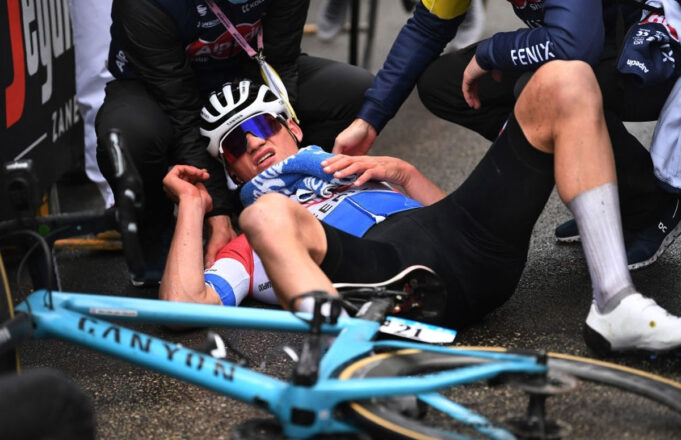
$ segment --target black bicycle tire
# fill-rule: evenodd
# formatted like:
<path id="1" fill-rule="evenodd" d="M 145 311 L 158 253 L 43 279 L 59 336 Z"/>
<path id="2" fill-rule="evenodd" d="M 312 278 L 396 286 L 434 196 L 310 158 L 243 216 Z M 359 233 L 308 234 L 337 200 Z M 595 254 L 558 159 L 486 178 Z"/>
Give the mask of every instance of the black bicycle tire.
<path id="1" fill-rule="evenodd" d="M 548 367 L 569 374 L 582 380 L 620 389 L 658 402 L 681 414 L 681 383 L 640 370 L 594 359 L 558 353 L 548 353 Z M 399 350 L 361 358 L 345 366 L 338 374 L 339 379 L 386 376 L 392 375 L 389 371 L 401 368 L 395 364 L 410 365 L 414 370 L 410 374 L 426 369 L 431 370 L 435 367 L 444 369 L 468 363 L 466 359 L 454 357 L 444 354 L 414 350 Z M 355 419 L 370 432 L 383 438 L 402 439 L 442 439 L 437 430 L 423 425 L 414 419 L 410 419 L 372 401 L 350 402 L 346 407 L 349 416 Z M 505 352 L 509 350 L 499 347 L 456 347 L 467 350 L 486 352 Z"/>
<path id="2" fill-rule="evenodd" d="M 0 253 L 0 324 L 6 322 L 14 317 L 13 304 L 9 283 L 1 252 Z M 18 372 L 20 368 L 18 351 L 15 348 L 0 356 L 0 373 Z"/>

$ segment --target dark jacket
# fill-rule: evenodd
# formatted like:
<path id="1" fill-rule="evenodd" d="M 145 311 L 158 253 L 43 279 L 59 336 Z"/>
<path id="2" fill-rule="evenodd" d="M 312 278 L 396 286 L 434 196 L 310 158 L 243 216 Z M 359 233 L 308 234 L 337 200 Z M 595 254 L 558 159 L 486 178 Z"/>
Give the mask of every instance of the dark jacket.
<path id="1" fill-rule="evenodd" d="M 498 33 L 491 38 L 480 43 L 477 48 L 476 57 L 481 67 L 488 69 L 513 70 L 531 70 L 552 59 L 579 59 L 594 64 L 602 51 L 604 38 L 604 25 L 601 1 L 595 0 L 509 0 L 517 16 L 531 27 L 511 32 Z M 441 17 L 423 5 L 427 3 L 432 5 L 436 0 L 423 0 L 417 6 L 413 15 L 402 29 L 393 45 L 384 65 L 377 75 L 373 85 L 367 92 L 365 102 L 358 116 L 368 122 L 378 131 L 392 118 L 413 88 L 417 80 L 432 61 L 439 56 L 446 45 L 454 36 L 459 25 L 463 18 L 467 2 L 463 0 L 448 0 L 455 6 L 460 6 L 461 13 L 454 16 Z M 437 0 L 441 3 L 448 3 L 444 0 Z"/>
<path id="2" fill-rule="evenodd" d="M 213 215 L 229 213 L 233 210 L 226 189 L 224 173 L 218 162 L 206 153 L 206 140 L 199 135 L 200 111 L 205 97 L 226 82 L 242 78 L 260 78 L 257 63 L 249 58 L 206 4 L 200 0 L 114 0 L 112 10 L 111 42 L 108 65 L 115 78 L 135 78 L 142 82 L 171 120 L 175 131 L 175 144 L 171 149 L 171 162 L 188 164 L 209 170 L 212 179 L 206 185 L 213 199 Z M 264 38 L 264 51 L 267 61 L 277 70 L 287 86 L 290 97 L 295 103 L 297 78 L 296 61 L 301 52 L 300 45 L 310 0 L 253 0 L 240 5 L 234 5 L 225 0 L 214 0 L 253 48 L 257 51 L 257 31 L 262 26 Z"/>

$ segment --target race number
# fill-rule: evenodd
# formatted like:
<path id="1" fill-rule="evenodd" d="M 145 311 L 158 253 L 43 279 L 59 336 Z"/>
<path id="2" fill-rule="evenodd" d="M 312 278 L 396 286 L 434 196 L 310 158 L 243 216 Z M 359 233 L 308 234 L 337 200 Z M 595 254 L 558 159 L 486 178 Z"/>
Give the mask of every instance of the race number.
<path id="1" fill-rule="evenodd" d="M 431 325 L 416 321 L 391 316 L 386 318 L 384 323 L 379 330 L 382 333 L 427 343 L 440 344 L 448 344 L 453 342 L 456 335 L 456 331 Z"/>

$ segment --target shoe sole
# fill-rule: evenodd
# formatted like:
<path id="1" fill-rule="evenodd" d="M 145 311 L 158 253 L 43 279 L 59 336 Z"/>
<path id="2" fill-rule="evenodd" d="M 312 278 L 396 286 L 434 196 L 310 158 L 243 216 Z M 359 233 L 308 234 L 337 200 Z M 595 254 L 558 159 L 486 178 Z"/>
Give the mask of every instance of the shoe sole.
<path id="1" fill-rule="evenodd" d="M 130 284 L 134 287 L 137 288 L 146 288 L 159 287 L 160 285 L 160 281 L 139 281 L 131 279 L 129 279 Z"/>
<path id="2" fill-rule="evenodd" d="M 337 290 L 346 289 L 359 288 L 363 288 L 384 287 L 392 284 L 404 278 L 409 274 L 418 270 L 425 270 L 431 274 L 436 275 L 434 271 L 427 266 L 419 265 L 414 265 L 406 268 L 396 275 L 388 280 L 383 281 L 378 283 L 334 283 L 333 285 Z"/>
<path id="3" fill-rule="evenodd" d="M 631 354 L 647 356 L 681 352 L 681 343 L 675 346 L 662 350 L 651 350 L 640 348 L 617 350 L 613 349 L 611 343 L 595 330 L 589 326 L 585 324 L 583 328 L 583 337 L 587 346 L 600 357 L 608 357 Z"/>
<path id="4" fill-rule="evenodd" d="M 438 275 L 431 268 L 421 265 L 414 265 L 406 268 L 396 275 L 389 279 L 378 283 L 335 283 L 334 286 L 342 297 L 353 290 L 358 289 L 377 289 L 384 288 L 389 290 L 410 291 L 409 296 L 416 301 L 410 304 L 406 309 L 394 312 L 398 316 L 417 321 L 438 325 L 446 325 L 445 312 L 447 308 L 448 297 L 446 289 Z"/>
<path id="5" fill-rule="evenodd" d="M 640 262 L 634 263 L 628 265 L 629 270 L 635 270 L 643 268 L 648 266 L 654 263 L 659 258 L 681 233 L 681 222 L 679 222 L 675 228 L 664 238 L 660 246 L 656 252 L 648 259 Z"/>
<path id="6" fill-rule="evenodd" d="M 575 243 L 580 242 L 580 236 L 578 235 L 574 235 L 576 236 L 560 237 L 556 236 L 556 241 L 560 243 Z"/>

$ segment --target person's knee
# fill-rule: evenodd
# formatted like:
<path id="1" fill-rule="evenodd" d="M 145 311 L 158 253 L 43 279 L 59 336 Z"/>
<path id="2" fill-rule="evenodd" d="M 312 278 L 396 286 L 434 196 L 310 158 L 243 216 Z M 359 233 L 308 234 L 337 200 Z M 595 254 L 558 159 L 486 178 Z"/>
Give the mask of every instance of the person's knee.
<path id="1" fill-rule="evenodd" d="M 95 121 L 95 125 L 98 147 L 98 160 L 100 167 L 106 168 L 106 155 L 101 153 L 110 132 L 114 129 L 120 133 L 122 142 L 130 154 L 134 163 L 140 169 L 144 163 L 167 163 L 165 157 L 168 153 L 168 148 L 174 141 L 174 133 L 172 123 L 153 97 L 140 85 L 132 81 L 123 81 L 119 80 L 107 85 L 107 92 L 105 100 L 97 114 Z"/>
<path id="2" fill-rule="evenodd" d="M 441 117 L 449 110 L 456 113 L 457 111 L 470 109 L 463 98 L 460 79 L 470 58 L 466 57 L 455 52 L 443 55 L 429 65 L 419 78 L 417 82 L 417 91 L 420 99 L 424 105 L 428 110 Z"/>
<path id="3" fill-rule="evenodd" d="M 239 225 L 253 246 L 266 246 L 271 242 L 270 238 L 276 240 L 276 238 L 295 233 L 295 215 L 293 210 L 295 207 L 294 203 L 285 196 L 277 193 L 270 193 L 262 196 L 253 204 L 244 209 L 239 218 Z"/>
<path id="4" fill-rule="evenodd" d="M 602 96 L 594 72 L 588 64 L 581 61 L 569 61 L 557 60 L 545 64 L 536 71 L 519 97 L 516 107 L 517 112 L 527 111 L 528 107 L 541 108 L 540 114 L 549 117 L 567 116 L 575 112 L 580 113 L 595 111 L 602 112 Z"/>

